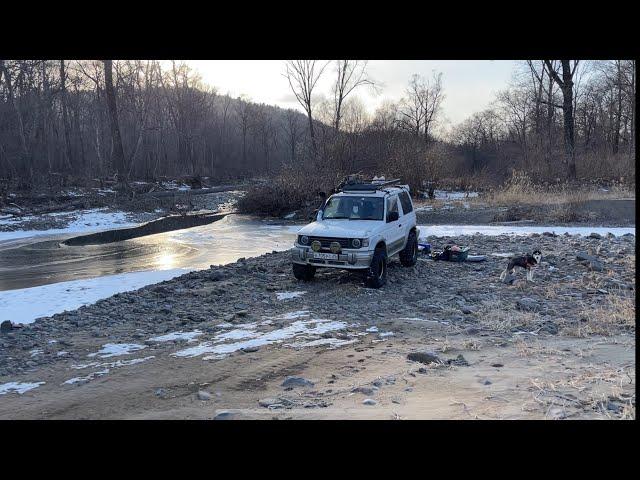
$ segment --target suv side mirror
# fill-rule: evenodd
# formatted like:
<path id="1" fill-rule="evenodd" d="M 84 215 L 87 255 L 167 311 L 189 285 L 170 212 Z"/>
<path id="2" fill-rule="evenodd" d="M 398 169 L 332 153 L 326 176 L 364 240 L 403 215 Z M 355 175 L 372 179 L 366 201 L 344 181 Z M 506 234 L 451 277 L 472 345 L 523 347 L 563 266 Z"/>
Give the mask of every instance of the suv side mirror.
<path id="1" fill-rule="evenodd" d="M 386 222 L 389 223 L 395 221 L 397 221 L 399 218 L 399 213 L 396 211 L 395 211 L 387 214 L 387 218 Z"/>
<path id="2" fill-rule="evenodd" d="M 316 221 L 322 221 L 323 215 L 323 210 L 321 209 L 319 209 L 316 214 Z"/>

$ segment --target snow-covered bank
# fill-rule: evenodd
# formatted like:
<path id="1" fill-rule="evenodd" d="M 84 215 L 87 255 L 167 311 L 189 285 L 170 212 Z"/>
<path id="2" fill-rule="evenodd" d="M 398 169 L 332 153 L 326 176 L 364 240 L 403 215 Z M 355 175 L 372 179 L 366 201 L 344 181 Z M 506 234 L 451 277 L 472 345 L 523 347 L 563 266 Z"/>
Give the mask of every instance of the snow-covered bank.
<path id="1" fill-rule="evenodd" d="M 616 236 L 624 235 L 629 233 L 635 235 L 635 227 L 598 227 L 582 226 L 578 227 L 546 226 L 509 226 L 487 225 L 419 225 L 421 238 L 429 236 L 454 236 L 480 234 L 489 236 L 504 235 L 529 235 L 534 233 L 541 234 L 545 232 L 552 232 L 559 235 L 565 234 L 587 236 L 592 233 L 597 233 L 604 236 L 610 233 Z"/>
<path id="2" fill-rule="evenodd" d="M 135 290 L 147 285 L 167 280 L 190 271 L 190 269 L 172 269 L 170 270 L 133 272 L 89 279 L 77 280 L 22 289 L 4 291 L 0 291 L 0 311 L 2 320 L 10 320 L 15 323 L 32 323 L 36 318 L 53 315 L 68 310 L 73 310 L 83 306 L 125 291 Z"/>
<path id="3" fill-rule="evenodd" d="M 57 235 L 86 233 L 101 230 L 106 230 L 118 228 L 132 227 L 139 224 L 129 221 L 125 212 L 117 211 L 109 211 L 104 208 L 98 209 L 84 210 L 73 212 L 61 212 L 32 216 L 5 218 L 0 219 L 0 225 L 14 227 L 18 227 L 15 231 L 0 232 L 0 242 L 43 235 Z M 69 222 L 66 227 L 43 230 L 25 230 L 19 229 L 22 224 L 35 220 L 47 221 L 47 219 L 54 220 L 60 220 L 60 217 L 69 217 Z"/>

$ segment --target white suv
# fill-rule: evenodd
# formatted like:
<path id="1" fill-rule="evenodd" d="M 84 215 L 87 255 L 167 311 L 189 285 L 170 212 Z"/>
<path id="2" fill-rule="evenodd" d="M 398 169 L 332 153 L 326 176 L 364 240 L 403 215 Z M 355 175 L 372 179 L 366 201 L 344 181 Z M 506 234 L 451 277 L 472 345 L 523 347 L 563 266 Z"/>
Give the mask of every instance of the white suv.
<path id="1" fill-rule="evenodd" d="M 407 185 L 398 185 L 399 180 L 351 184 L 344 186 L 340 192 L 329 197 L 322 208 L 318 211 L 316 220 L 299 230 L 292 254 L 293 272 L 297 279 L 311 281 L 318 267 L 362 270 L 366 275 L 366 285 L 377 289 L 386 283 L 387 273 L 387 259 L 398 253 L 401 264 L 406 267 L 415 266 L 417 259 L 419 230 L 416 226 L 416 217 Z"/>

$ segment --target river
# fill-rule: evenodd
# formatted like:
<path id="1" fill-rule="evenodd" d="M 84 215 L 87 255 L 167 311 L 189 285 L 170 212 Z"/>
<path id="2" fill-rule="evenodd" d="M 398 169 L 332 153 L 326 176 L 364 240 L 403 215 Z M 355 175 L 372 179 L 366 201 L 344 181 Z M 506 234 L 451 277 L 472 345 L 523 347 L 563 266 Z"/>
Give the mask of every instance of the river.
<path id="1" fill-rule="evenodd" d="M 229 215 L 223 219 L 207 225 L 157 234 L 109 244 L 84 246 L 65 246 L 59 242 L 73 235 L 44 235 L 16 240 L 9 245 L 0 245 L 0 320 L 9 319 L 15 322 L 28 323 L 39 316 L 50 315 L 104 298 L 118 292 L 136 289 L 148 284 L 165 280 L 189 271 L 233 262 L 242 257 L 256 256 L 276 250 L 281 251 L 291 247 L 300 225 L 283 225 L 242 215 Z M 620 234 L 635 233 L 635 228 L 524 226 L 438 225 L 434 226 L 421 226 L 421 235 L 443 236 L 466 235 L 478 232 L 487 235 L 511 234 L 520 235 L 550 231 L 557 233 L 586 234 L 591 232 Z"/>

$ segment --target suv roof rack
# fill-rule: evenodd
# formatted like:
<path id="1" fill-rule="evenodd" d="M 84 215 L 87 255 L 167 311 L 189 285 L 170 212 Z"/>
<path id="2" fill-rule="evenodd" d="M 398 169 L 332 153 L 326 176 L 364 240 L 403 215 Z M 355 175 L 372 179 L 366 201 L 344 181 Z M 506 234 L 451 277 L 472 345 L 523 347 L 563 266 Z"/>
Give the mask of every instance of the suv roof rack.
<path id="1" fill-rule="evenodd" d="M 392 186 L 399 185 L 400 179 L 387 180 L 389 181 L 383 180 L 381 181 L 377 180 L 373 180 L 362 182 L 349 182 L 343 185 L 340 189 L 344 192 L 363 192 L 368 191 L 373 192 Z"/>

